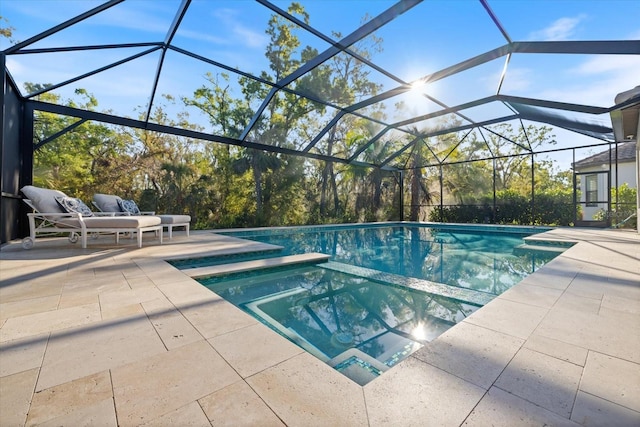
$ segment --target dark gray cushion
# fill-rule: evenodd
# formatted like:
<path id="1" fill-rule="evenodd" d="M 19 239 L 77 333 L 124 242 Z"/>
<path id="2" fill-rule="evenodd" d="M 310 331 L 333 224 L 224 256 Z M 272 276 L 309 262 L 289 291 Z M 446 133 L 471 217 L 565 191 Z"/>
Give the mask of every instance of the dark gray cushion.
<path id="1" fill-rule="evenodd" d="M 161 220 L 162 224 L 185 224 L 190 222 L 191 218 L 189 215 L 158 215 L 158 216 Z"/>
<path id="2" fill-rule="evenodd" d="M 43 213 L 66 213 L 56 200 L 56 197 L 66 197 L 66 194 L 58 190 L 46 189 L 29 185 L 21 189 L 22 193 L 32 202 L 38 212 Z"/>
<path id="3" fill-rule="evenodd" d="M 119 201 L 121 201 L 121 198 L 117 196 L 105 194 L 101 194 L 97 193 L 99 194 L 94 194 L 93 199 L 94 202 L 102 212 L 122 212 L 119 205 Z"/>

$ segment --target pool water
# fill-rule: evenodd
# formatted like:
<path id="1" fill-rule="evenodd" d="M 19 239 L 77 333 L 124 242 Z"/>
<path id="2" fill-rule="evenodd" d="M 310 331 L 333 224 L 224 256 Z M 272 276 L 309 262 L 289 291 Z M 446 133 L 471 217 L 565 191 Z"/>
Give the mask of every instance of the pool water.
<path id="1" fill-rule="evenodd" d="M 510 227 L 444 227 L 404 226 L 358 226 L 346 228 L 323 229 L 318 227 L 307 229 L 302 228 L 267 231 L 263 230 L 227 233 L 242 238 L 282 246 L 284 250 L 272 256 L 317 252 L 331 255 L 331 260 L 381 271 L 499 295 L 554 258 L 559 253 L 541 250 L 518 250 L 524 243 L 523 238 L 534 233 L 531 229 L 524 228 L 509 232 Z"/>
<path id="2" fill-rule="evenodd" d="M 261 273 L 209 284 L 205 278 L 202 283 L 217 294 L 241 308 L 318 358 L 362 385 L 366 384 L 479 308 L 476 304 L 427 293 L 407 287 L 379 282 L 318 266 L 298 267 L 273 273 Z"/>
<path id="3" fill-rule="evenodd" d="M 179 268 L 190 268 L 287 255 L 316 252 L 330 255 L 330 262 L 304 266 L 287 266 L 197 279 L 205 286 L 361 385 L 371 381 L 427 343 L 548 262 L 563 250 L 536 249 L 525 243 L 524 238 L 540 230 L 504 227 L 428 227 L 403 225 L 382 226 L 320 227 L 244 231 L 225 234 L 279 246 L 283 249 L 210 258 L 170 261 Z"/>

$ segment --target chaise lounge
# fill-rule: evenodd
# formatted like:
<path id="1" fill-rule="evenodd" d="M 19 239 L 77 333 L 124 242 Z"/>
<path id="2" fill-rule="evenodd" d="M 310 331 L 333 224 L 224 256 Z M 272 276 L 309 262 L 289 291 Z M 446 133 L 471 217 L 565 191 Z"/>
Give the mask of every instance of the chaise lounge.
<path id="1" fill-rule="evenodd" d="M 142 234 L 147 231 L 153 231 L 159 235 L 160 244 L 162 244 L 162 227 L 160 218 L 153 216 L 115 216 L 114 214 L 94 213 L 78 199 L 69 197 L 61 191 L 42 188 L 28 185 L 20 189 L 26 197 L 23 201 L 34 210 L 28 215 L 30 235 L 22 240 L 22 247 L 29 250 L 35 244 L 37 235 L 47 235 L 63 233 L 68 233 L 70 241 L 75 243 L 80 236 L 83 249 L 87 247 L 87 236 L 92 233 L 114 233 L 116 245 L 119 241 L 119 233 L 137 233 L 138 248 L 142 248 Z"/>
<path id="2" fill-rule="evenodd" d="M 153 212 L 140 211 L 135 203 L 130 200 L 125 200 L 115 195 L 103 194 L 94 194 L 93 203 L 102 213 L 113 213 L 116 215 L 154 215 L 161 219 L 161 225 L 167 229 L 169 239 L 172 240 L 172 232 L 174 227 L 184 227 L 186 232 L 186 236 L 189 237 L 191 216 L 187 215 L 166 214 L 157 215 Z"/>

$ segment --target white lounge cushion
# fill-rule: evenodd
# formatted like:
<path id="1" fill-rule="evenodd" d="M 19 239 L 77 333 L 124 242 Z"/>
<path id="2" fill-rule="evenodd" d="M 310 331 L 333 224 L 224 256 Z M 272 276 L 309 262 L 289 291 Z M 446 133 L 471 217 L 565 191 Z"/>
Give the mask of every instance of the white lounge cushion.
<path id="1" fill-rule="evenodd" d="M 104 194 L 98 194 L 93 195 L 93 200 L 100 210 L 104 212 L 121 212 L 119 204 L 120 197 L 112 195 Z"/>
<path id="2" fill-rule="evenodd" d="M 161 219 L 161 223 L 164 224 L 183 224 L 188 223 L 191 221 L 191 217 L 188 215 L 157 215 L 157 217 Z"/>
<path id="3" fill-rule="evenodd" d="M 125 229 L 134 229 L 142 227 L 147 227 L 160 225 L 160 218 L 153 216 L 95 216 L 93 217 L 83 218 L 87 228 L 116 229 L 120 228 Z M 60 221 L 71 227 L 80 227 L 80 224 L 78 220 L 69 219 Z"/>
<path id="4" fill-rule="evenodd" d="M 38 212 L 43 213 L 65 213 L 65 212 L 57 201 L 55 197 L 68 197 L 65 193 L 57 190 L 47 189 L 28 185 L 21 189 L 22 193 L 32 202 Z"/>

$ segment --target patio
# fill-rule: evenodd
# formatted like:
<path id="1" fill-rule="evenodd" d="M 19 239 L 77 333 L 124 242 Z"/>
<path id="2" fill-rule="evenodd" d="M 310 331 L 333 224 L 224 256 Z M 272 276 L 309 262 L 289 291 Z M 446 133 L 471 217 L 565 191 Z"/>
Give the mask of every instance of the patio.
<path id="1" fill-rule="evenodd" d="M 39 243 L 30 251 L 22 250 L 18 241 L 3 246 L 0 255 L 0 424 L 4 426 L 41 425 L 349 425 L 508 425 L 640 425 L 640 235 L 632 231 L 559 228 L 543 234 L 546 239 L 574 240 L 579 243 L 367 386 L 357 385 L 163 261 L 169 258 L 229 253 L 263 245 L 205 231 L 195 231 L 188 240 L 181 232 L 161 246 L 150 237 L 139 250 L 133 240 L 123 239 L 118 247 L 111 240 L 91 241 L 85 251 L 61 238 Z"/>

